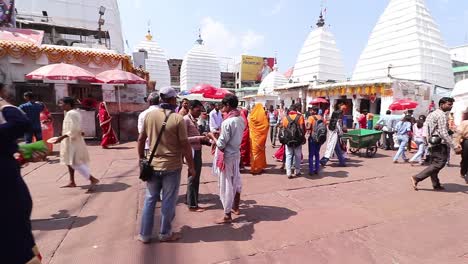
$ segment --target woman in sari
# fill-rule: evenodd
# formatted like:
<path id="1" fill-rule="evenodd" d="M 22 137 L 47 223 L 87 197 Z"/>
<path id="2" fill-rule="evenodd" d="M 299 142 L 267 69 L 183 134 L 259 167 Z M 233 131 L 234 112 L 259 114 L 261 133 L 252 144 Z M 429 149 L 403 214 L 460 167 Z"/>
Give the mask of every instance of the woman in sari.
<path id="1" fill-rule="evenodd" d="M 241 116 L 244 121 L 246 125 L 243 134 L 241 146 L 240 151 L 241 149 L 241 168 L 246 166 L 250 166 L 250 138 L 248 120 L 248 111 L 245 109 L 240 110 Z"/>
<path id="2" fill-rule="evenodd" d="M 269 121 L 265 111 L 262 104 L 256 104 L 252 110 L 249 116 L 249 126 L 251 146 L 251 174 L 259 174 L 263 172 L 267 165 L 266 158 L 266 142 L 268 134 L 269 128 Z"/>
<path id="3" fill-rule="evenodd" d="M 45 105 L 43 110 L 40 114 L 40 119 L 42 131 L 42 134 L 44 142 L 48 142 L 46 141 L 54 136 L 53 120 L 51 114 Z M 53 151 L 53 144 L 50 143 L 46 143 L 47 147 L 49 151 L 49 153 Z"/>
<path id="4" fill-rule="evenodd" d="M 118 143 L 118 141 L 114 131 L 112 128 L 111 123 L 112 118 L 109 113 L 107 109 L 107 106 L 105 102 L 101 102 L 99 106 L 99 111 L 98 115 L 101 129 L 102 129 L 102 139 L 101 144 L 102 148 L 107 149 L 109 145 L 114 145 Z"/>

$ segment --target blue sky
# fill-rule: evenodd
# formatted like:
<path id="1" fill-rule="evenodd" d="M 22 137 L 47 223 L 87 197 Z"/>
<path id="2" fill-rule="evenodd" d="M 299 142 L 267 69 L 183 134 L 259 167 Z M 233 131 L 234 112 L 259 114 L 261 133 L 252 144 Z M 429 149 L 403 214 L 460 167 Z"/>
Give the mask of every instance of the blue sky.
<path id="1" fill-rule="evenodd" d="M 273 56 L 277 50 L 280 71 L 285 71 L 293 65 L 305 39 L 318 18 L 321 4 L 320 0 L 239 0 L 235 1 L 214 0 L 119 0 L 124 36 L 131 48 L 144 38 L 149 20 L 151 23 L 151 28 L 154 38 L 164 50 L 169 58 L 183 58 L 184 54 L 191 48 L 198 35 L 198 29 L 201 28 L 205 43 L 220 57 L 236 57 L 241 54 L 264 56 Z M 324 5 L 327 9 L 326 22 L 336 39 L 338 48 L 341 49 L 347 73 L 351 74 L 374 26 L 390 0 L 326 0 Z M 442 32 L 446 44 L 451 47 L 468 43 L 468 0 L 426 0 L 426 4 Z"/>

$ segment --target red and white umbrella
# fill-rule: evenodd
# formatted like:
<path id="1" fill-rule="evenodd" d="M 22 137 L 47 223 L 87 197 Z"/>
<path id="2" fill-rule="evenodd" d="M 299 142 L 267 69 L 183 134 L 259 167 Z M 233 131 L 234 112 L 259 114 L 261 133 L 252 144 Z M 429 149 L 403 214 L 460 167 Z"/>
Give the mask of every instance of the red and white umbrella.
<path id="1" fill-rule="evenodd" d="M 211 99 L 222 99 L 227 95 L 232 93 L 226 89 L 221 88 L 217 88 L 214 92 L 211 92 L 203 93 L 203 97 Z"/>
<path id="2" fill-rule="evenodd" d="M 196 94 L 215 93 L 218 88 L 215 87 L 209 84 L 199 84 L 193 87 L 193 88 L 189 90 L 190 93 L 195 94 Z"/>
<path id="3" fill-rule="evenodd" d="M 99 73 L 96 77 L 98 79 L 105 83 L 110 84 L 146 84 L 147 82 L 146 80 L 142 78 L 135 74 L 129 72 L 116 69 L 117 70 L 110 70 Z"/>
<path id="4" fill-rule="evenodd" d="M 309 103 L 312 105 L 323 104 L 327 104 L 329 103 L 328 100 L 327 100 L 323 98 L 319 97 L 314 99 Z"/>
<path id="5" fill-rule="evenodd" d="M 402 110 L 415 109 L 419 105 L 418 102 L 410 100 L 411 99 L 402 99 L 394 102 L 389 106 L 389 110 L 396 111 L 400 110 L 401 112 Z"/>
<path id="6" fill-rule="evenodd" d="M 52 64 L 41 67 L 30 73 L 25 76 L 27 80 L 65 80 L 70 81 L 74 80 L 92 82 L 100 82 L 94 74 L 84 69 L 74 65 L 63 63 L 59 63 L 57 64 Z"/>

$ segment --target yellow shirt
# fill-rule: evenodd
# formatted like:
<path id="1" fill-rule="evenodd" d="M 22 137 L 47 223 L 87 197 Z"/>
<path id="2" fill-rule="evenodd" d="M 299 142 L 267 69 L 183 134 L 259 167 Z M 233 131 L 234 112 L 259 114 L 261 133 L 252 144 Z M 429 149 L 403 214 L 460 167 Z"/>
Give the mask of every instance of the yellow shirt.
<path id="1" fill-rule="evenodd" d="M 162 136 L 152 163 L 154 170 L 159 171 L 174 171 L 182 168 L 182 151 L 183 147 L 189 144 L 187 135 L 186 126 L 182 115 L 172 113 L 169 118 L 164 132 Z M 148 113 L 145 118 L 143 131 L 145 131 L 150 143 L 150 149 L 149 153 L 151 153 L 156 142 L 164 120 L 166 116 L 163 109 L 157 109 Z M 168 115 L 170 113 L 166 110 Z"/>

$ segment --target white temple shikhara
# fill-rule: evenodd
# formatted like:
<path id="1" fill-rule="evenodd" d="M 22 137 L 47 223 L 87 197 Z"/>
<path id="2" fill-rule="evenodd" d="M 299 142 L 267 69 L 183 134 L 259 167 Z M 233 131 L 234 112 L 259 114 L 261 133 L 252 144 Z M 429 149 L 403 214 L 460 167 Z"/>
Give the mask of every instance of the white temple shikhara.
<path id="1" fill-rule="evenodd" d="M 221 79 L 220 64 L 218 59 L 215 54 L 210 51 L 203 43 L 201 36 L 200 34 L 199 37 L 194 46 L 184 57 L 181 68 L 180 79 L 180 87 L 181 91 L 189 90 L 197 84 L 209 84 L 219 88 L 221 84 Z"/>
<path id="2" fill-rule="evenodd" d="M 360 57 L 351 80 L 357 81 L 381 79 L 389 76 L 395 78 L 428 82 L 435 85 L 447 88 L 453 88 L 454 84 L 453 72 L 449 50 L 442 39 L 442 34 L 427 8 L 424 0 L 391 0 L 385 11 L 381 16 L 370 37 L 367 46 Z"/>
<path id="3" fill-rule="evenodd" d="M 325 28 L 325 21 L 321 12 L 317 25 L 317 27 L 310 32 L 297 58 L 292 77 L 293 82 L 302 82 L 325 81 L 333 80 L 334 81 L 343 81 L 346 79 L 344 65 L 340 50 L 337 48 L 335 39 L 333 35 L 329 30 Z"/>
<path id="4" fill-rule="evenodd" d="M 146 36 L 146 40 L 141 41 L 135 48 L 135 53 L 141 50 L 145 50 L 147 53 L 147 57 L 145 61 L 146 70 L 150 73 L 150 81 L 155 81 L 156 85 L 155 89 L 157 90 L 163 87 L 171 85 L 170 74 L 167 58 L 163 50 L 153 38 L 149 30 Z"/>

